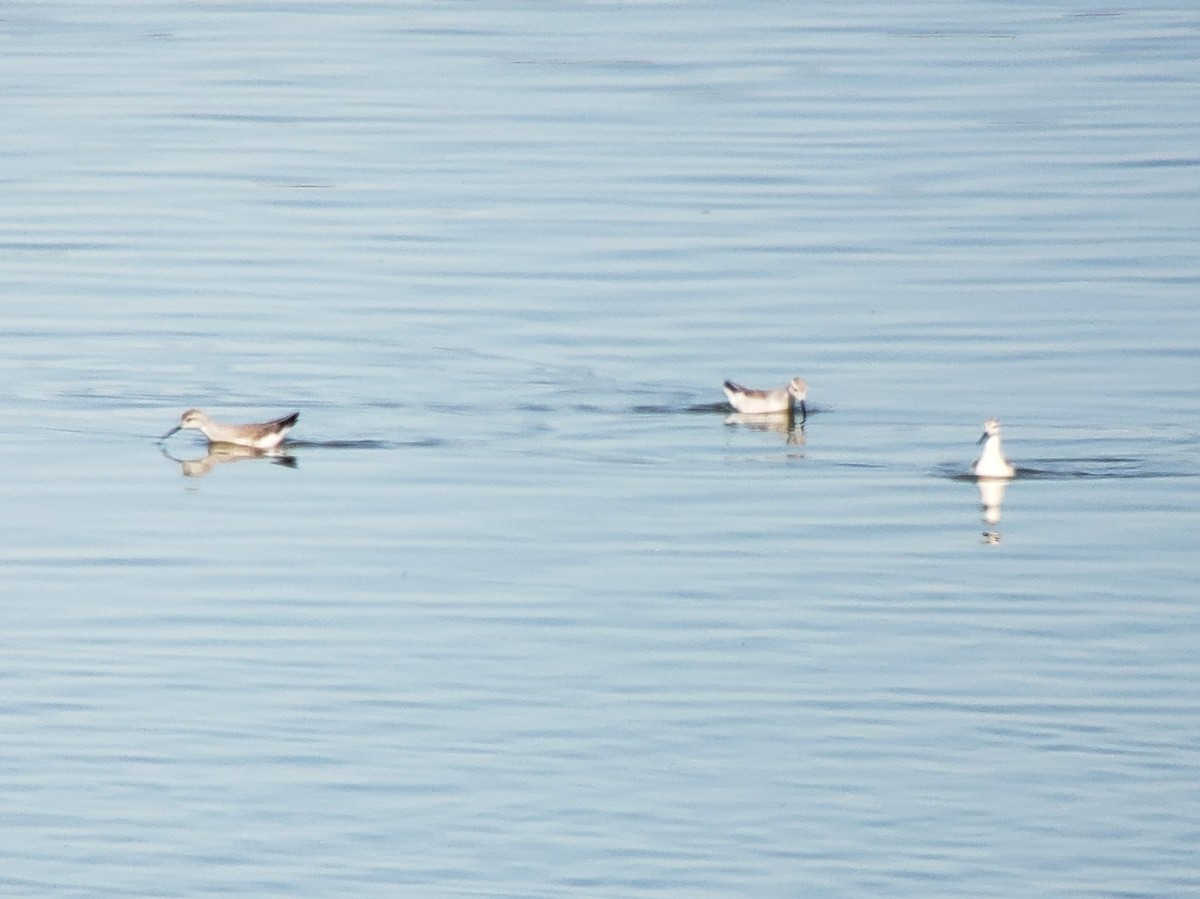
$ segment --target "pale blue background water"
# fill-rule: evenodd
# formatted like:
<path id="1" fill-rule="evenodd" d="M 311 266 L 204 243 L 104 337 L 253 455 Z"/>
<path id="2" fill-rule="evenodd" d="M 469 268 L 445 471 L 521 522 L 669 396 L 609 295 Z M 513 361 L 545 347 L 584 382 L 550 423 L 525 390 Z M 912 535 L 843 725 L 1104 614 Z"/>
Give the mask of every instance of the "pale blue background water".
<path id="1" fill-rule="evenodd" d="M 1189 5 L 1027 4 L 76 3 L 0 6 L 0 454 L 3 519 L 0 547 L 0 892 L 7 896 L 1190 896 L 1200 892 L 1200 615 L 1197 611 L 1200 327 L 1200 14 Z M 295 468 L 244 460 L 191 479 L 153 441 L 195 404 L 231 421 L 301 411 Z M 809 379 L 814 415 L 796 436 L 725 423 L 720 380 L 780 386 L 794 374 Z M 990 525 L 965 471 L 986 416 L 1003 418 L 1008 452 L 1024 470 Z M 169 442 L 179 458 L 204 457 L 195 433 Z"/>

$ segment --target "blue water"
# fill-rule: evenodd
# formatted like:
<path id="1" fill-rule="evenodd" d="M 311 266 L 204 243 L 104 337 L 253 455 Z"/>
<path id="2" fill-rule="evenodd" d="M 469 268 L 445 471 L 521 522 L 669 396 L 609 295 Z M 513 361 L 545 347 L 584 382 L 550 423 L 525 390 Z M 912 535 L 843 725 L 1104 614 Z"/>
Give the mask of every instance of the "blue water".
<path id="1" fill-rule="evenodd" d="M 1191 896 L 1200 891 L 1200 660 L 1196 536 L 1200 531 L 1199 321 L 1200 14 L 1185 5 L 867 4 L 214 4 L 43 2 L 0 11 L 0 310 L 0 538 L 0 893 L 6 896 Z M 301 412 L 288 460 L 211 460 L 195 431 L 156 442 L 193 405 L 231 422 Z M 779 387 L 798 374 L 810 381 L 810 418 L 789 431 L 729 419 L 720 381 Z M 996 414 L 1020 475 L 997 498 L 965 477 L 983 420 Z"/>

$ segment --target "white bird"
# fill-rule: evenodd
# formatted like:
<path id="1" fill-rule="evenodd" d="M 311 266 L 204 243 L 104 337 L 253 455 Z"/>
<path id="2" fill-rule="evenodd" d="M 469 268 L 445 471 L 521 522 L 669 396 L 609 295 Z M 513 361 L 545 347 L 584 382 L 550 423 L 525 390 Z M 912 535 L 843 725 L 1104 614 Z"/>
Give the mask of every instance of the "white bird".
<path id="1" fill-rule="evenodd" d="M 792 379 L 786 387 L 769 390 L 750 389 L 729 381 L 724 381 L 723 388 L 730 404 L 736 411 L 745 414 L 766 414 L 792 412 L 798 401 L 802 417 L 806 417 L 806 401 L 807 382 L 799 377 Z"/>
<path id="2" fill-rule="evenodd" d="M 239 424 L 224 424 L 213 421 L 200 409 L 191 409 L 183 413 L 179 424 L 159 440 L 165 440 L 182 429 L 197 429 L 212 443 L 223 443 L 263 450 L 269 450 L 277 448 L 287 433 L 296 423 L 300 414 L 296 412 L 284 417 L 263 423 Z"/>
<path id="3" fill-rule="evenodd" d="M 980 456 L 971 466 L 971 474 L 980 478 L 1012 478 L 1015 473 L 1015 466 L 1004 457 L 1001 445 L 999 420 L 993 417 L 984 422 L 984 431 L 978 442 L 985 444 Z"/>

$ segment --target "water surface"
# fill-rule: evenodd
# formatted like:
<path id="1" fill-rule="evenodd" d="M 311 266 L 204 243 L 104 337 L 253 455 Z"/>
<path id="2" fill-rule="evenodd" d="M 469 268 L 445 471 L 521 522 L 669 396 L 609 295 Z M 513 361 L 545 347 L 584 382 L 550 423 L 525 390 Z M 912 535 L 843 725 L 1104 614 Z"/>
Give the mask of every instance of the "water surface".
<path id="1" fill-rule="evenodd" d="M 0 19 L 5 212 L 0 238 L 4 628 L 0 656 L 0 885 L 7 896 L 663 895 L 1190 896 L 1200 889 L 1196 551 L 1199 456 L 1196 323 L 1200 20 L 1191 8 L 927 3 L 855 6 L 414 3 L 270 5 L 12 4 Z M 233 421 L 301 411 L 288 464 L 210 460 L 192 432 L 155 442 L 192 405 Z M 728 420 L 720 381 L 779 387 L 796 374 L 810 381 L 813 413 L 801 429 Z M 965 477 L 982 420 L 997 414 L 1020 474 L 995 501 Z"/>

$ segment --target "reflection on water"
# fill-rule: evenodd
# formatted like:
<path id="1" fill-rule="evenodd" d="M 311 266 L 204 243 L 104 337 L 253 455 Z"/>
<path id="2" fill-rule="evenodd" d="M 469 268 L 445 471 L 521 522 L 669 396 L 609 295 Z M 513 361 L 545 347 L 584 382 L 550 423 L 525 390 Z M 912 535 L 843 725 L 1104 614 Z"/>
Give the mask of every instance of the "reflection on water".
<path id="1" fill-rule="evenodd" d="M 273 464 L 289 468 L 297 468 L 297 461 L 295 457 L 280 449 L 263 450 L 226 443 L 210 443 L 207 447 L 207 453 L 204 457 L 192 459 L 181 459 L 171 455 L 164 446 L 161 451 L 165 457 L 179 464 L 184 477 L 193 478 L 203 477 L 221 464 L 251 460 L 266 460 Z"/>
<path id="2" fill-rule="evenodd" d="M 731 426 L 741 426 L 751 430 L 775 433 L 784 436 L 788 445 L 804 445 L 806 441 L 803 418 L 798 423 L 793 411 L 766 414 L 732 413 L 725 420 L 725 424 Z"/>
<path id="3" fill-rule="evenodd" d="M 977 482 L 983 513 L 983 521 L 994 529 L 983 532 L 984 541 L 991 544 L 1000 543 L 1000 532 L 993 527 L 999 523 L 1001 516 L 1001 508 L 1010 479 L 998 478 L 978 478 Z"/>

